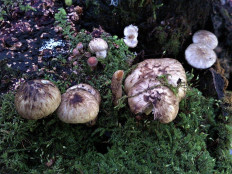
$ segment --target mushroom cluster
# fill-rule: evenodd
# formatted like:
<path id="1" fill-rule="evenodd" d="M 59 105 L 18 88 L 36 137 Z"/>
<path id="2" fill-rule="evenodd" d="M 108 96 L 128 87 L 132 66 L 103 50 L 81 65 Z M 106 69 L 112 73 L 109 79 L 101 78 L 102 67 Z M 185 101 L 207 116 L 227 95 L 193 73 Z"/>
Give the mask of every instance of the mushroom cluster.
<path id="1" fill-rule="evenodd" d="M 51 114 L 57 109 L 60 104 L 61 100 L 61 94 L 59 90 L 53 83 L 48 80 L 31 80 L 27 82 L 26 82 L 19 87 L 15 96 L 15 105 L 16 109 L 20 116 L 27 119 L 33 119 L 35 120 L 40 119 L 47 116 Z"/>
<path id="2" fill-rule="evenodd" d="M 61 121 L 68 123 L 76 124 L 79 123 L 84 123 L 92 125 L 95 124 L 96 119 L 99 111 L 99 107 L 101 100 L 100 93 L 95 89 L 91 86 L 87 84 L 79 84 L 69 88 L 63 95 L 62 93 L 62 100 L 60 105 L 57 111 L 57 114 Z"/>
<path id="3" fill-rule="evenodd" d="M 185 58 L 189 64 L 195 68 L 200 69 L 205 69 L 209 68 L 216 62 L 217 56 L 213 49 L 214 49 L 217 47 L 218 43 L 217 37 L 212 33 L 208 31 L 204 30 L 201 30 L 194 33 L 192 40 L 193 38 L 193 43 L 189 45 L 187 49 L 185 51 Z"/>
<path id="4" fill-rule="evenodd" d="M 125 80 L 125 90 L 128 95 L 128 102 L 131 111 L 135 114 L 140 114 L 144 113 L 148 115 L 153 111 L 154 118 L 159 120 L 163 123 L 168 123 L 175 119 L 177 115 L 179 108 L 179 103 L 185 95 L 186 91 L 186 76 L 185 71 L 181 63 L 174 59 L 168 58 L 164 58 L 162 59 L 148 59 L 144 61 L 139 63 L 138 65 L 132 72 Z M 171 89 L 173 88 L 177 89 L 176 93 Z M 161 77 L 165 77 L 166 79 L 161 80 Z"/>

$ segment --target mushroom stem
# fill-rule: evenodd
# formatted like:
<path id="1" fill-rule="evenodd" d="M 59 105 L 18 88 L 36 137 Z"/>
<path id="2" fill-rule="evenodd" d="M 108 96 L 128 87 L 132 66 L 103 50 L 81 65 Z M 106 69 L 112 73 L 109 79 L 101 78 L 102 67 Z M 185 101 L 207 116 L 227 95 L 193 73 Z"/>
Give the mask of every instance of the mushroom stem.
<path id="1" fill-rule="evenodd" d="M 118 101 L 122 96 L 122 81 L 124 76 L 124 72 L 123 70 L 120 70 L 116 71 L 113 75 L 111 84 L 111 88 L 113 97 L 113 103 L 116 107 L 118 105 Z"/>
<path id="2" fill-rule="evenodd" d="M 101 51 L 96 52 L 96 57 L 99 58 L 106 58 L 107 54 L 107 51 L 105 50 Z"/>

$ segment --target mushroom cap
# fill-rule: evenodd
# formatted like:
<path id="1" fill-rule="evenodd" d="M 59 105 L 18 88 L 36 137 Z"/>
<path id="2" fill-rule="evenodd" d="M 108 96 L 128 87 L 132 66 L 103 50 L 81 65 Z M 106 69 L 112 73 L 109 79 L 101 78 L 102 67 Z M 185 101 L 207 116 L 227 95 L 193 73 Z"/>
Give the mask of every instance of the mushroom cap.
<path id="1" fill-rule="evenodd" d="M 26 82 L 22 85 L 19 88 L 15 96 L 15 106 L 17 111 L 23 118 L 36 120 L 47 116 L 53 113 L 58 107 L 61 101 L 61 94 L 59 90 L 53 83 L 48 80 L 29 80 L 31 81 Z"/>
<path id="2" fill-rule="evenodd" d="M 81 123 L 87 123 L 93 120 L 97 117 L 99 110 L 99 104 L 95 97 L 89 92 L 82 89 L 76 88 L 70 89 L 70 88 L 63 94 L 62 95 L 62 100 L 60 105 L 57 111 L 57 114 L 60 120 L 66 123 L 74 123 L 72 124 Z"/>
<path id="3" fill-rule="evenodd" d="M 130 39 L 129 37 L 125 37 L 124 39 L 124 43 L 129 47 L 131 48 L 135 48 L 137 46 L 138 42 L 137 38 Z"/>
<path id="4" fill-rule="evenodd" d="M 131 88 L 130 89 L 128 93 L 128 103 L 130 107 L 130 110 L 135 114 L 151 112 L 152 111 L 147 109 L 153 108 L 152 110 L 154 115 L 154 119 L 158 119 L 163 123 L 168 123 L 175 119 L 177 115 L 179 108 L 179 99 L 175 95 L 168 87 L 164 86 L 157 80 L 153 78 L 145 78 L 147 79 L 142 79 L 139 81 Z"/>
<path id="5" fill-rule="evenodd" d="M 90 41 L 89 46 L 90 51 L 93 53 L 106 50 L 108 49 L 108 45 L 106 41 L 100 38 L 94 38 L 94 39 Z"/>
<path id="6" fill-rule="evenodd" d="M 131 88 L 139 81 L 143 79 L 149 78 L 156 79 L 156 77 L 164 75 L 168 75 L 167 78 L 168 83 L 173 86 L 176 87 L 181 83 L 181 84 L 178 89 L 178 95 L 180 101 L 185 95 L 186 93 L 186 83 L 187 83 L 185 71 L 183 67 L 180 62 L 174 59 L 168 58 L 164 58 L 160 59 L 148 59 L 141 62 L 138 65 L 125 80 L 125 90 L 127 94 Z"/>
<path id="7" fill-rule="evenodd" d="M 87 61 L 87 64 L 91 67 L 93 67 L 97 65 L 98 63 L 98 61 L 96 57 L 89 57 Z"/>
<path id="8" fill-rule="evenodd" d="M 86 91 L 93 95 L 98 102 L 100 106 L 101 101 L 101 97 L 99 91 L 94 88 L 91 86 L 87 84 L 82 83 L 77 85 L 76 85 L 69 88 L 67 91 L 68 92 L 69 90 L 76 89 L 78 88 Z"/>
<path id="9" fill-rule="evenodd" d="M 205 45 L 201 43 L 192 43 L 194 44 L 190 44 L 185 51 L 185 58 L 189 64 L 195 68 L 200 69 L 206 69 L 210 67 L 216 62 L 217 56 L 215 52 L 211 49 Z"/>
<path id="10" fill-rule="evenodd" d="M 218 40 L 217 38 L 213 33 L 206 30 L 200 30 L 196 32 L 195 32 L 192 39 L 193 41 L 193 43 L 201 43 L 205 45 L 211 49 L 215 49 L 216 48 L 218 44 Z"/>
<path id="11" fill-rule="evenodd" d="M 136 39 L 138 36 L 138 27 L 131 24 L 131 25 L 128 26 L 124 28 L 124 35 L 125 37 L 133 35 L 131 36 L 134 36 Z"/>

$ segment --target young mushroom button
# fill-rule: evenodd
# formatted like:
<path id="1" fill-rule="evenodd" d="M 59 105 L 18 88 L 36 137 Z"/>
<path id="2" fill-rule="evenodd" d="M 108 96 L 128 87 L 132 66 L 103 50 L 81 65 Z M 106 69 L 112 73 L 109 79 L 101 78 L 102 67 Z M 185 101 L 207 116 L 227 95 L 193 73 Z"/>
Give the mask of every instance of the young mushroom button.
<path id="1" fill-rule="evenodd" d="M 15 96 L 15 105 L 16 109 L 20 116 L 27 119 L 33 119 L 35 120 L 40 119 L 49 115 L 53 113 L 58 107 L 61 101 L 61 94 L 58 88 L 51 82 L 47 80 L 30 80 L 19 87 Z"/>
<path id="2" fill-rule="evenodd" d="M 104 58 L 108 55 L 107 54 L 108 45 L 106 41 L 100 38 L 96 38 L 92 40 L 91 40 L 89 44 L 89 48 L 92 53 L 95 53 L 97 58 Z"/>

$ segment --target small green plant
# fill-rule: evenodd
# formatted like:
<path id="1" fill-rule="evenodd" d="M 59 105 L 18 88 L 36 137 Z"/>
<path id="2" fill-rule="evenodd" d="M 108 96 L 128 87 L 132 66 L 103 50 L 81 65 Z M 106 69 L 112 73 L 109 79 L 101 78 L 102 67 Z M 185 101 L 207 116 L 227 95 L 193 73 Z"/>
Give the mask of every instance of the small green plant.
<path id="1" fill-rule="evenodd" d="M 67 22 L 67 14 L 64 8 L 59 8 L 59 10 L 58 8 L 59 12 L 55 14 L 56 25 L 59 25 L 63 30 L 63 36 L 64 34 L 67 38 L 69 40 L 73 38 L 72 33 L 73 35 L 74 31 L 71 31 L 71 27 L 70 23 Z"/>
<path id="2" fill-rule="evenodd" d="M 18 0 L 17 2 L 13 0 L 2 0 L 3 4 L 0 7 L 0 21 L 2 21 L 6 15 L 11 14 L 11 11 L 12 13 L 14 7 L 19 7 L 21 11 L 26 12 L 30 10 L 36 11 L 36 9 L 32 7 L 28 4 L 24 4 L 24 1 L 22 0 Z"/>

